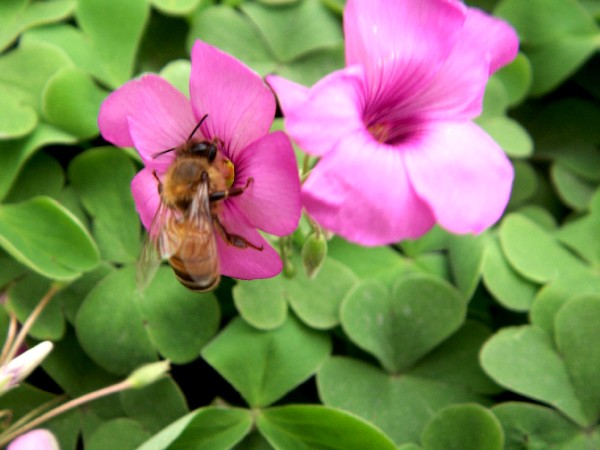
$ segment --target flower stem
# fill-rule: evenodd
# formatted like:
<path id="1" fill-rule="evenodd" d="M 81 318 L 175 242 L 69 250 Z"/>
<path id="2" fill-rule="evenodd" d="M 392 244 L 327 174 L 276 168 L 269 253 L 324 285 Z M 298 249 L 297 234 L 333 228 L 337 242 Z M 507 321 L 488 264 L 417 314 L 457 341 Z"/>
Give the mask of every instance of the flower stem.
<path id="1" fill-rule="evenodd" d="M 33 325 L 44 309 L 57 292 L 62 288 L 57 284 L 53 283 L 49 289 L 36 306 L 24 323 L 20 331 L 6 355 L 3 355 L 2 362 L 9 361 L 14 357 L 25 340 L 26 337 Z"/>
<path id="2" fill-rule="evenodd" d="M 12 427 L 0 436 L 0 447 L 11 441 L 16 437 L 61 414 L 69 410 L 105 396 L 109 395 L 131 388 L 131 384 L 127 379 L 118 383 L 112 385 L 87 394 L 65 403 L 45 413 L 33 420 L 20 427 Z"/>
<path id="3" fill-rule="evenodd" d="M 13 312 L 9 312 L 10 318 L 7 334 L 7 336 L 0 355 L 0 366 L 1 366 L 8 361 L 7 357 L 14 341 L 16 335 L 17 327 L 17 319 Z"/>

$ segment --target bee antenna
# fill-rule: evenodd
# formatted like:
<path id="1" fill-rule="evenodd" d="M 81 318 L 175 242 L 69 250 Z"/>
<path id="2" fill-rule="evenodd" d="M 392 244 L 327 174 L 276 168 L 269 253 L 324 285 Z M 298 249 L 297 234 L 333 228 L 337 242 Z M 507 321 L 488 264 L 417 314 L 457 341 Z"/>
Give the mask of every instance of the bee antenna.
<path id="1" fill-rule="evenodd" d="M 200 120 L 198 123 L 187 138 L 186 142 L 189 142 L 198 129 L 208 116 L 208 114 L 205 114 Z M 158 152 L 151 155 L 153 159 L 154 159 L 162 155 L 172 151 L 175 150 L 175 147 L 169 149 Z"/>
<path id="2" fill-rule="evenodd" d="M 155 153 L 151 155 L 152 159 L 154 159 L 162 155 L 172 151 L 176 149 L 175 148 L 172 148 L 165 150 Z"/>
<path id="3" fill-rule="evenodd" d="M 202 124 L 208 116 L 208 114 L 205 114 L 200 120 L 188 137 L 186 142 L 189 142 L 198 129 Z"/>

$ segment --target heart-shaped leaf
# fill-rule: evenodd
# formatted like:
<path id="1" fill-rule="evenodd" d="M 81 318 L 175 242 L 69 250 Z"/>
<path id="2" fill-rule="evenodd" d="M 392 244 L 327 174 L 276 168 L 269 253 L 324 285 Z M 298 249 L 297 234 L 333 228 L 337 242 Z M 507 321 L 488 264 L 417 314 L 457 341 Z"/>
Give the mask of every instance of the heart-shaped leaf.
<path id="1" fill-rule="evenodd" d="M 55 201 L 47 197 L 37 197 L 28 201 L 16 204 L 10 204 L 0 205 L 0 245 L 18 261 L 46 277 L 61 280 L 69 280 L 77 277 L 84 271 L 91 270 L 97 265 L 99 260 L 98 251 L 90 236 L 78 220 L 67 210 Z"/>
<path id="2" fill-rule="evenodd" d="M 6 1 L 2 3 L 2 7 L 0 11 L 0 50 L 4 50 L 21 33 L 28 28 L 46 23 L 50 23 L 67 17 L 72 13 L 76 6 L 76 2 L 72 0 L 55 0 L 51 2 L 31 2 L 27 0 L 19 0 L 15 1 Z"/>
<path id="3" fill-rule="evenodd" d="M 85 208 L 94 219 L 92 225 L 94 235 L 104 258 L 110 261 L 124 263 L 136 261 L 140 252 L 140 224 L 131 193 L 130 186 L 131 181 L 135 174 L 135 168 L 130 158 L 121 150 L 111 147 L 101 147 L 86 151 L 72 160 L 68 172 L 70 181 L 79 195 Z"/>
<path id="4" fill-rule="evenodd" d="M 240 281 L 233 291 L 233 295 L 237 309 L 245 320 L 252 325 L 260 329 L 273 329 L 279 327 L 286 319 L 288 302 L 294 311 L 301 320 L 312 328 L 323 329 L 331 328 L 339 324 L 339 313 L 340 303 L 356 281 L 355 275 L 343 264 L 331 259 L 326 259 L 318 275 L 313 279 L 309 279 L 303 271 L 298 271 L 293 278 L 288 278 L 283 275 L 271 279 L 261 280 L 255 280 L 248 282 Z M 293 262 L 299 266 L 300 262 L 296 257 Z"/>
<path id="5" fill-rule="evenodd" d="M 43 94 L 42 109 L 46 120 L 51 124 L 56 126 L 81 139 L 86 139 L 96 136 L 98 132 L 97 119 L 99 108 L 107 93 L 99 88 L 84 70 L 74 67 L 67 67 L 58 71 L 48 82 Z"/>
<path id="6" fill-rule="evenodd" d="M 373 366 L 361 361 L 343 357 L 332 357 L 322 366 L 317 375 L 317 383 L 320 397 L 324 404 L 351 412 L 373 423 L 385 432 L 398 444 L 413 442 L 419 442 L 423 428 L 439 409 L 455 403 L 470 402 L 485 402 L 484 398 L 469 391 L 460 386 L 453 386 L 437 380 L 410 374 L 404 374 L 400 377 L 386 373 Z"/>
<path id="7" fill-rule="evenodd" d="M 513 267 L 522 275 L 532 281 L 543 283 L 573 273 L 587 271 L 585 264 L 557 242 L 554 238 L 541 227 L 522 215 L 513 213 L 504 218 L 500 228 L 500 240 L 504 254 Z"/>
<path id="8" fill-rule="evenodd" d="M 104 450 L 108 448 L 114 447 L 114 443 L 118 442 L 122 449 L 128 448 L 133 449 L 146 440 L 151 434 L 138 422 L 128 418 L 118 418 L 103 423 L 96 429 L 89 439 L 86 440 L 86 449 L 93 450 Z"/>
<path id="9" fill-rule="evenodd" d="M 319 405 L 291 405 L 275 408 L 271 408 L 261 411 L 256 420 L 258 429 L 275 448 L 295 450 L 296 449 L 316 448 L 346 450 L 378 449 L 383 450 L 396 448 L 393 442 L 379 430 L 370 424 L 348 413 Z"/>
<path id="10" fill-rule="evenodd" d="M 231 448 L 248 434 L 253 422 L 252 413 L 248 410 L 237 408 L 223 408 L 209 407 L 197 410 L 184 416 L 164 429 L 140 446 L 136 450 L 170 450 L 195 448 L 218 449 Z"/>
<path id="11" fill-rule="evenodd" d="M 135 279 L 136 268 L 126 267 L 108 276 L 91 291 L 79 309 L 76 319 L 76 331 L 82 346 L 88 354 L 98 365 L 115 374 L 124 375 L 141 365 L 155 360 L 157 352 L 176 363 L 189 362 L 198 356 L 201 349 L 217 329 L 219 318 L 218 304 L 212 294 L 197 294 L 186 289 L 177 282 L 171 270 L 165 267 L 159 269 L 150 286 L 142 293 L 138 291 Z"/>
<path id="12" fill-rule="evenodd" d="M 65 177 L 63 169 L 59 162 L 45 153 L 41 152 L 33 156 L 27 163 L 18 177 L 14 182 L 12 187 L 4 201 L 8 203 L 14 203 L 24 201 L 36 196 L 47 196 L 58 199 L 65 183 Z"/>
<path id="13" fill-rule="evenodd" d="M 331 344 L 327 335 L 319 333 L 304 326 L 292 316 L 278 329 L 269 331 L 262 331 L 252 328 L 240 318 L 234 319 L 201 353 L 206 361 L 236 388 L 236 389 L 252 407 L 259 407 L 271 404 L 311 376 L 328 356 L 331 350 Z M 247 349 L 242 353 L 238 352 L 241 347 Z"/>
<path id="14" fill-rule="evenodd" d="M 449 239 L 449 258 L 452 274 L 457 286 L 466 298 L 470 299 L 474 292 L 478 284 L 482 270 L 489 240 L 488 236 L 483 235 L 477 236 L 451 236 Z"/>
<path id="15" fill-rule="evenodd" d="M 484 346 L 481 353 L 481 363 L 483 368 L 494 381 L 508 389 L 546 403 L 553 405 L 582 426 L 588 425 L 593 421 L 590 416 L 586 414 L 571 382 L 565 362 L 556 352 L 551 338 L 540 328 L 535 326 L 507 327 L 494 335 Z"/>
<path id="16" fill-rule="evenodd" d="M 503 431 L 500 423 L 493 413 L 487 409 L 477 404 L 466 404 L 462 405 L 453 405 L 440 410 L 424 429 L 422 437 L 423 450 L 445 450 L 450 449 L 473 450 L 502 450 L 504 441 Z"/>
<path id="17" fill-rule="evenodd" d="M 129 0 L 125 2 L 118 0 L 79 0 L 75 14 L 78 23 L 87 38 L 91 41 L 95 54 L 101 61 L 107 73 L 109 85 L 116 88 L 130 79 L 133 73 L 136 52 L 151 9 L 147 0 Z"/>
<path id="18" fill-rule="evenodd" d="M 593 417 L 595 422 L 600 416 L 600 348 L 596 345 L 589 345 L 600 341 L 600 296 L 594 294 L 590 295 L 581 295 L 571 299 L 558 311 L 555 320 L 555 338 L 558 349 L 565 363 L 576 392 L 588 417 Z"/>
<path id="19" fill-rule="evenodd" d="M 347 296 L 342 305 L 341 318 L 343 328 L 352 341 L 375 356 L 389 373 L 398 373 L 404 371 L 458 329 L 464 320 L 466 309 L 465 300 L 457 291 L 448 284 L 433 276 L 417 275 L 409 275 L 399 280 L 391 290 L 379 282 L 371 281 L 361 283 Z"/>
<path id="20" fill-rule="evenodd" d="M 24 323 L 42 299 L 48 293 L 51 284 L 50 280 L 36 274 L 30 273 L 21 279 L 8 290 L 8 305 L 14 312 L 21 323 Z M 65 323 L 60 305 L 55 299 L 51 299 L 37 318 L 32 327 L 29 333 L 32 337 L 41 340 L 60 340 L 65 332 Z"/>
<path id="21" fill-rule="evenodd" d="M 173 379 L 169 378 L 164 378 L 142 389 L 132 389 L 124 391 L 120 393 L 120 400 L 126 414 L 143 425 L 145 429 L 151 432 L 156 433 L 177 419 L 189 412 L 183 394 Z M 159 404 L 160 408 L 155 407 Z"/>
<path id="22" fill-rule="evenodd" d="M 45 124 L 39 124 L 32 133 L 23 138 L 14 140 L 0 140 L 0 151 L 3 159 L 0 165 L 0 199 L 4 198 L 7 194 L 27 160 L 40 148 L 51 143 L 71 143 L 75 141 L 74 137 L 64 132 Z"/>
<path id="23" fill-rule="evenodd" d="M 591 435 L 589 441 L 585 433 L 569 420 L 555 410 L 540 405 L 520 402 L 506 402 L 493 407 L 492 411 L 499 419 L 505 431 L 505 450 L 518 450 L 523 449 L 523 443 L 527 442 L 530 448 L 556 448 L 574 450 L 586 450 L 594 447 Z"/>

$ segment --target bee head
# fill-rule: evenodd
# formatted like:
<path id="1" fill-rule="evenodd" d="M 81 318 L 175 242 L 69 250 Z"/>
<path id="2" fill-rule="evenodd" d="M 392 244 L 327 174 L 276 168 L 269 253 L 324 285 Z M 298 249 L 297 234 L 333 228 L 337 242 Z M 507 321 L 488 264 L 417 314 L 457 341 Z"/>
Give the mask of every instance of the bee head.
<path id="1" fill-rule="evenodd" d="M 217 154 L 217 147 L 214 141 L 200 141 L 192 145 L 190 149 L 190 153 L 196 156 L 205 157 L 209 162 L 213 162 Z"/>

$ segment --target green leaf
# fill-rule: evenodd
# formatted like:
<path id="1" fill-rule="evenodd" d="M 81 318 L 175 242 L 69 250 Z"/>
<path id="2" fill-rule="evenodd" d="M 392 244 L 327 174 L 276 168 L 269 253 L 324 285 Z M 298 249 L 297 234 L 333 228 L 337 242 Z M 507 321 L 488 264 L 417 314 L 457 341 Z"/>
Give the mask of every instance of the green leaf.
<path id="1" fill-rule="evenodd" d="M 162 12 L 169 15 L 185 15 L 190 13 L 194 11 L 198 6 L 202 0 L 150 0 L 153 7 Z"/>
<path id="2" fill-rule="evenodd" d="M 134 267 L 126 267 L 109 275 L 91 291 L 79 309 L 76 319 L 77 334 L 83 348 L 96 363 L 111 373 L 125 375 L 146 362 L 156 361 L 156 351 L 176 363 L 184 363 L 195 359 L 204 345 L 217 329 L 219 318 L 218 306 L 212 294 L 198 294 L 186 289 L 177 282 L 171 270 L 165 267 L 159 269 L 152 283 L 143 293 L 139 292 L 136 285 Z"/>
<path id="3" fill-rule="evenodd" d="M 348 413 L 319 405 L 290 405 L 262 410 L 256 420 L 258 429 L 274 447 L 288 450 L 300 450 L 310 448 L 349 450 L 355 449 L 360 450 L 372 449 L 383 450 L 388 449 L 392 450 L 396 448 L 392 441 L 379 430 L 370 424 Z"/>
<path id="4" fill-rule="evenodd" d="M 482 119 L 478 121 L 481 126 L 500 146 L 509 156 L 516 158 L 522 158 L 530 156 L 533 152 L 533 142 L 527 131 L 519 122 L 504 116 L 497 116 L 489 118 Z"/>
<path id="5" fill-rule="evenodd" d="M 519 53 L 513 61 L 508 65 L 502 68 L 492 76 L 501 82 L 507 96 L 508 105 L 513 106 L 522 102 L 530 90 L 532 81 L 532 69 L 529 61 L 523 53 Z"/>
<path id="6" fill-rule="evenodd" d="M 516 311 L 529 311 L 539 287 L 539 286 L 523 277 L 513 269 L 502 252 L 498 238 L 494 236 L 488 244 L 483 265 L 483 281 L 485 286 L 495 299 L 505 308 Z"/>
<path id="7" fill-rule="evenodd" d="M 440 381 L 406 373 L 401 376 L 388 374 L 377 368 L 364 362 L 344 357 L 332 357 L 320 369 L 317 375 L 317 384 L 320 398 L 325 405 L 343 409 L 364 418 L 377 426 L 391 437 L 397 445 L 412 442 L 419 442 L 422 429 L 438 410 L 451 404 L 463 402 L 485 402 L 485 398 L 459 386 L 453 386 Z"/>
<path id="8" fill-rule="evenodd" d="M 447 407 L 438 412 L 434 418 L 427 424 L 422 436 L 423 450 L 443 450 L 450 449 L 473 450 L 502 450 L 504 442 L 503 430 L 498 420 L 491 411 L 477 404 L 467 404 L 463 405 L 455 405 Z"/>
<path id="9" fill-rule="evenodd" d="M 361 279 L 376 279 L 386 284 L 390 283 L 396 280 L 401 273 L 411 271 L 411 262 L 398 252 L 387 246 L 375 247 L 365 247 L 350 243 L 338 237 L 335 237 L 328 242 L 328 256 L 346 265 Z"/>
<path id="10" fill-rule="evenodd" d="M 147 439 L 150 435 L 148 431 L 143 429 L 142 425 L 136 421 L 128 418 L 119 418 L 104 423 L 100 425 L 86 442 L 86 449 L 91 450 L 105 450 L 109 448 L 116 450 L 129 450 L 135 448 Z"/>
<path id="11" fill-rule="evenodd" d="M 32 106 L 23 102 L 25 94 L 14 89 L 10 84 L 0 83 L 0 139 L 12 139 L 24 136 L 32 132 L 35 127 L 38 123 L 38 119 L 36 111 Z"/>
<path id="12" fill-rule="evenodd" d="M 0 154 L 2 154 L 2 164 L 0 164 L 0 199 L 3 199 L 7 194 L 27 160 L 39 149 L 44 146 L 51 143 L 71 143 L 75 141 L 72 136 L 45 124 L 39 124 L 31 134 L 24 138 L 12 140 L 0 140 Z"/>
<path id="13" fill-rule="evenodd" d="M 27 268 L 18 262 L 10 256 L 0 249 L 0 267 L 2 267 L 2 271 L 0 271 L 0 287 L 4 288 L 8 283 L 13 280 L 27 271 Z"/>
<path id="14" fill-rule="evenodd" d="M 130 0 L 126 2 L 119 0 L 79 0 L 75 14 L 78 24 L 92 45 L 93 52 L 100 60 L 108 76 L 105 80 L 112 87 L 117 87 L 132 78 L 136 53 L 150 12 L 150 6 L 146 0 Z"/>
<path id="15" fill-rule="evenodd" d="M 68 170 L 69 179 L 79 195 L 84 206 L 93 218 L 93 234 L 97 241 L 103 257 L 108 260 L 121 263 L 137 261 L 140 251 L 140 225 L 130 188 L 131 181 L 135 174 L 135 169 L 131 160 L 122 150 L 111 147 L 102 147 L 86 151 L 72 160 Z"/>
<path id="16" fill-rule="evenodd" d="M 591 264 L 597 267 L 600 266 L 600 242 L 596 237 L 596 233 L 600 228 L 600 212 L 594 210 L 592 213 L 573 221 L 567 223 L 559 229 L 556 235 L 560 241 L 570 248 Z"/>
<path id="17" fill-rule="evenodd" d="M 72 65 L 71 62 L 62 50 L 46 43 L 40 42 L 32 42 L 27 44 L 23 43 L 16 49 L 0 57 L 0 85 L 8 85 L 14 91 L 19 93 L 23 103 L 32 107 L 37 111 L 41 113 L 42 95 L 43 91 L 49 79 L 61 68 Z"/>
<path id="18" fill-rule="evenodd" d="M 341 43 L 337 45 L 312 51 L 303 55 L 288 63 L 277 68 L 277 74 L 303 85 L 307 86 L 311 86 L 324 77 L 332 72 L 343 68 L 345 62 L 344 47 Z"/>
<path id="19" fill-rule="evenodd" d="M 205 344 L 212 338 L 219 328 L 220 316 L 219 304 L 212 293 L 201 294 L 190 291 L 182 286 L 176 279 L 171 269 L 163 267 L 157 273 L 152 283 L 139 297 L 139 309 L 142 316 L 145 329 L 156 348 L 164 357 L 177 364 L 187 363 L 197 358 Z"/>
<path id="20" fill-rule="evenodd" d="M 182 93 L 187 96 L 189 96 L 189 82 L 191 71 L 191 62 L 188 60 L 176 60 L 169 63 L 161 70 L 160 75 L 162 77 L 175 87 Z"/>
<path id="21" fill-rule="evenodd" d="M 489 239 L 484 233 L 478 236 L 466 235 L 460 236 L 456 235 L 449 238 L 449 260 L 452 274 L 458 288 L 466 299 L 470 299 L 474 293 L 480 279 L 487 250 L 489 243 Z"/>
<path id="22" fill-rule="evenodd" d="M 505 432 L 505 450 L 522 450 L 524 441 L 528 443 L 528 448 L 553 448 L 567 450 L 586 450 L 594 447 L 586 445 L 578 445 L 577 441 L 583 436 L 578 427 L 555 410 L 540 405 L 518 402 L 508 402 L 493 406 L 492 411 L 499 419 Z"/>
<path id="23" fill-rule="evenodd" d="M 164 378 L 142 389 L 132 389 L 121 392 L 120 397 L 121 403 L 126 414 L 131 418 L 137 420 L 147 430 L 153 433 L 156 433 L 177 419 L 188 413 L 185 399 L 177 384 L 170 378 Z"/>
<path id="24" fill-rule="evenodd" d="M 282 275 L 275 278 L 263 280 L 253 280 L 249 282 L 239 281 L 233 291 L 233 295 L 236 306 L 243 318 L 254 327 L 261 329 L 276 329 L 287 319 L 287 301 L 301 320 L 312 328 L 323 329 L 331 328 L 339 324 L 339 311 L 340 303 L 356 281 L 356 277 L 346 266 L 334 260 L 327 258 L 320 272 L 313 280 L 308 279 L 304 272 L 299 270 L 293 278 L 288 278 Z M 300 264 L 299 260 L 295 257 L 294 264 Z"/>
<path id="25" fill-rule="evenodd" d="M 293 317 L 289 317 L 287 321 L 278 329 L 270 331 L 262 331 L 254 329 L 238 318 L 234 319 L 216 338 L 203 349 L 201 356 L 237 390 L 252 407 L 266 406 L 276 401 L 288 392 L 307 379 L 314 373 L 331 351 L 331 344 L 327 335 L 319 333 L 306 327 Z M 245 349 L 244 353 L 239 352 L 240 347 Z"/>
<path id="26" fill-rule="evenodd" d="M 44 153 L 38 153 L 29 160 L 18 177 L 14 182 L 10 191 L 4 201 L 8 203 L 14 203 L 27 200 L 32 197 L 40 195 L 45 195 L 57 199 L 65 182 L 65 176 L 62 168 L 58 161 Z"/>
<path id="27" fill-rule="evenodd" d="M 597 186 L 593 183 L 582 179 L 559 162 L 554 164 L 551 169 L 551 177 L 554 185 L 558 192 L 559 196 L 565 204 L 576 210 L 581 210 L 587 207 L 592 197 Z"/>
<path id="28" fill-rule="evenodd" d="M 86 72 L 81 69 L 73 67 L 67 67 L 60 70 L 50 78 L 43 94 L 42 109 L 46 120 L 51 124 L 56 126 L 81 139 L 90 139 L 98 134 L 97 118 L 100 105 L 106 96 L 106 92 L 97 87 L 97 86 Z"/>
<path id="29" fill-rule="evenodd" d="M 516 271 L 531 281 L 543 283 L 561 276 L 588 270 L 583 262 L 575 257 L 566 249 L 559 244 L 556 239 L 539 226 L 524 216 L 516 213 L 512 213 L 505 217 L 500 227 L 500 241 L 505 256 Z"/>
<path id="30" fill-rule="evenodd" d="M 393 287 L 391 291 L 382 284 L 374 281 L 361 283 L 347 296 L 342 305 L 341 320 L 345 332 L 353 342 L 374 355 L 389 373 L 398 373 L 407 369 L 428 352 L 442 342 L 462 325 L 466 311 L 465 299 L 449 285 L 432 276 L 410 275 L 400 279 Z"/>
<path id="31" fill-rule="evenodd" d="M 480 394 L 492 394 L 499 392 L 499 387 L 489 379 L 482 369 L 479 363 L 479 352 L 484 343 L 490 336 L 491 332 L 488 328 L 477 322 L 467 321 L 465 325 L 439 346 L 428 354 L 405 374 L 412 376 L 442 382 L 454 387 L 459 387 Z"/>
<path id="32" fill-rule="evenodd" d="M 231 448 L 248 434 L 253 422 L 252 413 L 248 410 L 236 408 L 226 408 L 206 407 L 190 413 L 171 424 L 142 445 L 136 450 L 187 450 L 191 448 L 206 449 L 224 449 Z"/>
<path id="33" fill-rule="evenodd" d="M 24 323 L 39 303 L 49 290 L 51 282 L 47 279 L 33 273 L 29 273 L 22 278 L 8 290 L 8 305 L 10 309 L 14 311 L 20 323 Z M 34 323 L 29 333 L 30 336 L 39 340 L 60 340 L 65 331 L 65 323 L 59 303 L 52 299 L 43 310 Z"/>
<path id="34" fill-rule="evenodd" d="M 27 0 L 4 0 L 0 5 L 0 50 L 4 50 L 7 47 L 25 30 L 32 27 L 61 20 L 66 18 L 72 13 L 75 8 L 76 2 L 72 0 L 56 0 L 49 2 L 31 2 Z"/>
<path id="35" fill-rule="evenodd" d="M 537 400 L 553 405 L 583 427 L 592 423 L 592 418 L 584 412 L 580 399 L 577 396 L 568 374 L 565 363 L 554 349 L 552 340 L 541 328 L 534 326 L 506 327 L 492 337 L 484 346 L 481 353 L 481 363 L 483 368 L 495 382 L 513 391 Z"/>
<path id="36" fill-rule="evenodd" d="M 98 250 L 88 233 L 75 217 L 67 210 L 52 199 L 45 197 L 37 197 L 24 203 L 0 205 L 0 245 L 17 260 L 28 267 L 46 277 L 59 280 L 69 280 L 75 278 L 85 271 L 93 269 L 98 263 Z"/>
<path id="37" fill-rule="evenodd" d="M 509 203 L 509 209 L 519 205 L 532 198 L 537 191 L 539 186 L 538 175 L 535 169 L 530 163 L 523 161 L 513 161 L 513 165 L 515 172 L 515 177 L 513 182 L 513 186 Z"/>
<path id="38" fill-rule="evenodd" d="M 340 25 L 336 18 L 330 14 L 322 3 L 318 0 L 306 0 L 289 5 L 282 5 L 275 8 L 262 5 L 258 3 L 245 3 L 241 5 L 241 9 L 250 19 L 253 24 L 259 31 L 278 62 L 289 62 L 314 50 L 336 46 L 342 42 L 342 34 Z"/>
<path id="39" fill-rule="evenodd" d="M 550 335 L 554 334 L 555 319 L 556 315 L 562 306 L 574 296 L 592 294 L 600 292 L 600 276 L 593 273 L 581 273 L 559 278 L 543 287 L 536 296 L 530 312 L 530 319 L 532 323 L 542 328 Z"/>
<path id="40" fill-rule="evenodd" d="M 495 14 L 509 21 L 518 31 L 522 44 L 522 48 L 529 58 L 533 68 L 533 79 L 532 94 L 539 95 L 549 92 L 575 72 L 598 47 L 598 38 L 600 31 L 593 18 L 578 2 L 566 0 L 534 0 L 527 2 L 516 0 L 503 0 L 496 9 Z"/>
<path id="41" fill-rule="evenodd" d="M 600 321 L 600 296 L 594 294 L 590 295 L 580 295 L 568 301 L 558 312 L 555 319 L 555 338 L 558 350 L 563 358 L 576 392 L 582 403 L 587 417 L 594 418 L 594 422 L 600 418 L 600 349 L 595 345 L 589 345 L 600 340 L 600 330 L 597 325 Z"/>
<path id="42" fill-rule="evenodd" d="M 259 73 L 264 74 L 272 72 L 276 68 L 276 63 L 259 32 L 249 20 L 231 8 L 223 5 L 209 7 L 200 11 L 193 19 L 187 45 L 190 50 L 196 38 L 200 39 L 236 57 Z M 235 34 L 229 31 L 235 29 Z"/>

